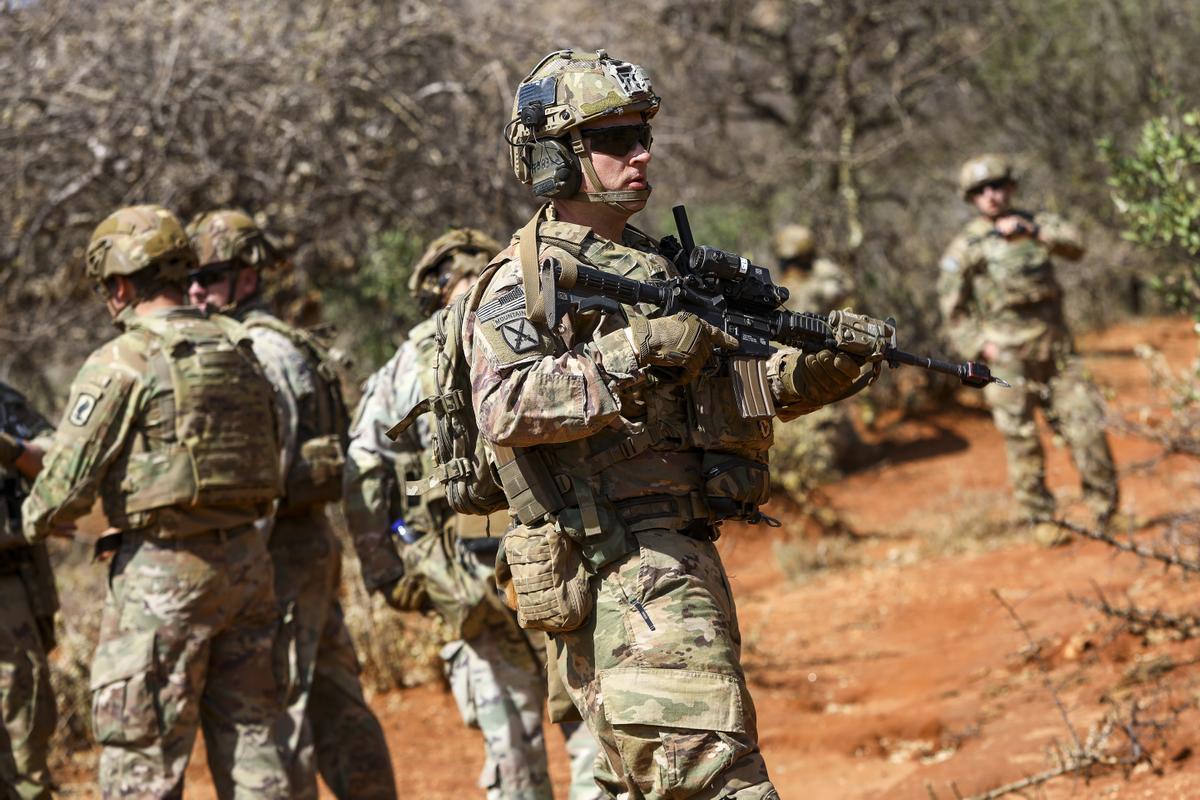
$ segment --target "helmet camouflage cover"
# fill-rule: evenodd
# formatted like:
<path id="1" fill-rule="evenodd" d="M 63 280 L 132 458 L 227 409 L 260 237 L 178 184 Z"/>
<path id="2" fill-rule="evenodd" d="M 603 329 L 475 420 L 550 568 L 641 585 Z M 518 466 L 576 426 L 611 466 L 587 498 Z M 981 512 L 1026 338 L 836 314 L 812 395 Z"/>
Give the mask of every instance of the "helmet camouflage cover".
<path id="1" fill-rule="evenodd" d="M 187 232 L 197 256 L 200 267 L 235 262 L 261 269 L 274 263 L 277 257 L 275 250 L 268 242 L 263 232 L 249 215 L 241 211 L 232 209 L 222 209 L 202 213 L 191 220 L 187 227 Z"/>
<path id="2" fill-rule="evenodd" d="M 1000 180 L 1015 182 L 1015 174 L 1010 160 L 1004 156 L 996 154 L 984 154 L 970 159 L 962 165 L 959 177 L 959 189 L 964 199 L 969 199 L 972 192 L 985 184 Z"/>
<path id="3" fill-rule="evenodd" d="M 595 181 L 589 157 L 584 151 L 579 130 L 589 122 L 630 112 L 640 112 L 646 121 L 658 112 L 662 100 L 655 93 L 645 70 L 640 66 L 612 58 L 603 50 L 592 52 L 564 49 L 546 55 L 518 87 L 506 135 L 510 148 L 510 161 L 518 179 L 527 185 L 532 185 L 532 176 L 522 156 L 526 145 L 539 139 L 569 137 L 574 151 L 581 159 L 591 178 Z M 596 192 L 591 194 L 627 194 Z"/>
<path id="4" fill-rule="evenodd" d="M 157 268 L 162 279 L 168 282 L 182 284 L 190 270 L 195 268 L 196 256 L 190 245 L 181 222 L 172 212 L 159 205 L 140 205 L 122 208 L 105 218 L 94 230 L 86 250 L 86 271 L 88 276 L 98 281 L 119 275 L 127 276 L 152 267 Z"/>
<path id="5" fill-rule="evenodd" d="M 409 288 L 423 313 L 428 317 L 448 302 L 450 290 L 465 276 L 478 276 L 486 265 L 502 248 L 499 243 L 483 232 L 472 228 L 452 228 L 432 241 L 412 268 L 409 280 Z"/>
<path id="6" fill-rule="evenodd" d="M 804 258 L 812 255 L 815 251 L 815 244 L 812 232 L 808 227 L 796 224 L 784 226 L 777 230 L 772 239 L 772 248 L 776 258 L 784 261 Z"/>

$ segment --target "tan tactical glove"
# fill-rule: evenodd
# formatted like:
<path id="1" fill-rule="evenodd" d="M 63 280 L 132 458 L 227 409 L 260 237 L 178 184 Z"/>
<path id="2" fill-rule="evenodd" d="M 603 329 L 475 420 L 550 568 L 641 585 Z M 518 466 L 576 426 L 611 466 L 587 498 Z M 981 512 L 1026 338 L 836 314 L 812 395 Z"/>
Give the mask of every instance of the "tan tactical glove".
<path id="1" fill-rule="evenodd" d="M 422 582 L 417 576 L 405 575 L 382 588 L 384 597 L 389 606 L 398 611 L 427 611 L 432 609 L 428 594 Z"/>
<path id="2" fill-rule="evenodd" d="M 711 356 L 713 348 L 736 349 L 739 344 L 737 339 L 689 312 L 680 312 L 670 316 L 651 319 L 636 316 L 630 322 L 631 339 L 636 352 L 639 365 L 644 366 L 649 365 L 681 368 L 685 382 L 695 377 Z"/>
<path id="3" fill-rule="evenodd" d="M 5 432 L 0 432 L 0 466 L 7 468 L 12 468 L 25 449 L 24 445 L 20 439 Z"/>
<path id="4" fill-rule="evenodd" d="M 786 354 L 781 361 L 776 378 L 777 399 L 781 405 L 795 405 L 816 408 L 841 399 L 849 394 L 861 373 L 861 366 L 850 355 L 826 349 L 815 353 L 804 354 L 798 351 Z"/>

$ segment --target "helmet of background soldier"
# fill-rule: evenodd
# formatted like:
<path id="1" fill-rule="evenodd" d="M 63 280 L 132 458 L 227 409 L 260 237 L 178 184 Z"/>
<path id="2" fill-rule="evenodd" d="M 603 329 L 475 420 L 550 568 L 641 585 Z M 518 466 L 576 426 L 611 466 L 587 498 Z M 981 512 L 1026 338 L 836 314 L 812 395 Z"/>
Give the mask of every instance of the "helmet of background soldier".
<path id="1" fill-rule="evenodd" d="M 777 230 L 772 239 L 772 249 L 775 256 L 779 261 L 805 260 L 811 258 L 815 253 L 815 243 L 812 232 L 808 227 L 796 224 L 784 226 Z"/>
<path id="2" fill-rule="evenodd" d="M 450 292 L 462 277 L 479 275 L 483 269 L 502 248 L 499 243 L 483 232 L 472 228 L 452 228 L 431 242 L 413 267 L 409 279 L 409 288 L 423 314 L 430 316 L 440 308 L 448 304 Z"/>
<path id="3" fill-rule="evenodd" d="M 86 271 L 88 276 L 99 282 L 114 276 L 127 276 L 152 268 L 157 270 L 158 278 L 166 283 L 183 285 L 189 271 L 195 268 L 197 261 L 182 224 L 172 212 L 159 205 L 140 205 L 120 209 L 103 220 L 94 230 L 86 250 Z"/>
<path id="4" fill-rule="evenodd" d="M 645 122 L 658 112 L 661 102 L 642 67 L 612 58 L 604 51 L 586 52 L 567 49 L 556 51 L 544 57 L 518 87 L 511 119 L 504 131 L 510 150 L 510 161 L 518 180 L 530 186 L 538 197 L 567 199 L 580 197 L 612 205 L 646 199 L 650 190 L 604 191 L 582 192 L 580 188 L 585 172 L 595 188 L 602 188 L 583 143 L 581 131 L 589 122 L 629 112 L 640 112 Z"/>
<path id="5" fill-rule="evenodd" d="M 1011 162 L 1006 156 L 995 154 L 985 154 L 968 159 L 961 167 L 959 178 L 959 188 L 964 200 L 969 200 L 972 192 L 985 184 L 1000 180 L 1016 182 L 1015 173 Z"/>
<path id="6" fill-rule="evenodd" d="M 190 221 L 187 227 L 187 234 L 197 255 L 199 267 L 246 265 L 259 270 L 272 265 L 278 260 L 278 254 L 268 241 L 262 230 L 248 214 L 236 209 L 220 209 L 199 214 Z"/>

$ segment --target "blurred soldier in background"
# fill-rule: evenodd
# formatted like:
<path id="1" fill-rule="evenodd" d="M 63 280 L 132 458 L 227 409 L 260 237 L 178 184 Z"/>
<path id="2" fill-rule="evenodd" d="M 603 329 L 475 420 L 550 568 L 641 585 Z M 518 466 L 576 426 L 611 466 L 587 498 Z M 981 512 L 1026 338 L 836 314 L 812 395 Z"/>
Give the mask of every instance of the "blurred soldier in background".
<path id="1" fill-rule="evenodd" d="M 986 360 L 994 372 L 1014 384 L 1010 389 L 993 384 L 984 389 L 997 427 L 1005 439 L 1010 479 L 1024 514 L 1030 521 L 1054 515 L 1055 502 L 1045 483 L 1044 454 L 1034 416 L 1034 407 L 1041 407 L 1051 425 L 1066 441 L 1082 478 L 1084 498 L 1099 524 L 1106 525 L 1118 507 L 1117 477 L 1105 432 L 1104 400 L 1082 367 L 1064 317 L 1062 290 L 1055 276 L 1052 255 L 1076 261 L 1085 253 L 1078 229 L 1056 215 L 1015 210 L 1011 204 L 1018 185 L 1010 161 L 1003 156 L 990 154 L 969 159 L 961 168 L 959 186 L 963 199 L 979 212 L 949 245 L 940 262 L 939 296 L 942 314 L 952 341 L 965 358 Z M 1059 527 L 1045 523 L 1035 526 L 1035 537 L 1045 545 L 1063 542 Z"/>
<path id="2" fill-rule="evenodd" d="M 446 672 L 464 722 L 482 731 L 487 759 L 479 782 L 490 800 L 545 800 L 552 797 L 542 726 L 543 707 L 546 697 L 545 642 L 539 631 L 522 631 L 514 614 L 497 596 L 493 572 L 497 544 L 509 518 L 505 511 L 488 518 L 456 516 L 446 501 L 444 490 L 428 483 L 434 467 L 430 454 L 430 427 L 423 417 L 394 443 L 383 434 L 424 399 L 438 393 L 436 384 L 437 320 L 429 319 L 413 328 L 394 356 L 368 380 L 352 428 L 345 482 L 346 510 L 368 591 L 381 593 L 392 607 L 402 611 L 436 610 L 456 637 L 442 649 Z M 468 288 L 501 246 L 481 231 L 455 227 L 433 241 L 412 269 L 409 287 L 423 314 L 430 316 Z M 573 772 L 572 800 L 587 800 L 599 794 L 591 774 L 597 747 L 585 728 L 576 723 L 567 737 Z"/>
<path id="3" fill-rule="evenodd" d="M 0 675 L 5 676 L 0 682 L 0 781 L 5 797 L 21 800 L 49 800 L 51 784 L 47 763 L 48 743 L 56 724 L 56 704 L 50 683 L 47 653 L 55 647 L 54 615 L 58 608 L 58 599 L 45 543 L 30 546 L 22 535 L 21 506 L 29 485 L 42 467 L 43 456 L 52 443 L 53 428 L 15 389 L 0 381 Z"/>
<path id="4" fill-rule="evenodd" d="M 96 544 L 98 555 L 111 557 L 107 596 L 91 677 L 94 735 L 102 747 L 99 784 L 104 798 L 179 798 L 198 726 L 202 728 L 214 781 L 221 797 L 285 799 L 291 796 L 272 730 L 281 711 L 273 651 L 278 622 L 269 554 L 253 522 L 267 513 L 280 493 L 276 419 L 272 390 L 254 357 L 245 331 L 237 322 L 183 306 L 185 280 L 196 259 L 178 218 L 160 206 L 136 206 L 115 211 L 94 230 L 86 252 L 87 272 L 122 334 L 92 353 L 74 380 L 66 412 L 23 510 L 24 535 L 32 544 L 89 512 L 98 496 L 112 531 Z"/>
<path id="5" fill-rule="evenodd" d="M 269 547 L 275 570 L 275 589 L 283 619 L 280 647 L 285 649 L 289 672 L 287 710 L 278 735 L 286 751 L 294 798 L 317 798 L 317 771 L 340 800 L 389 800 L 395 797 L 394 777 L 382 729 L 364 698 L 359 680 L 359 665 L 337 596 L 341 578 L 341 551 L 325 512 L 326 504 L 340 499 L 348 419 L 334 363 L 327 349 L 309 334 L 271 315 L 262 296 L 262 271 L 278 263 L 276 253 L 254 221 L 240 210 L 217 210 L 198 215 L 187 227 L 199 264 L 187 277 L 190 302 L 229 314 L 244 324 L 257 356 L 276 391 L 283 431 L 282 456 L 285 491 L 270 534 Z"/>
<path id="6" fill-rule="evenodd" d="M 783 426 L 777 426 L 771 453 L 771 482 L 805 507 L 823 527 L 834 527 L 838 522 L 831 508 L 817 508 L 813 503 L 813 490 L 817 485 L 833 478 L 839 470 L 850 465 L 863 444 L 851 420 L 850 403 L 835 403 L 824 407 Z M 829 259 L 818 256 L 812 231 L 806 225 L 790 224 L 778 229 L 772 239 L 776 282 L 789 290 L 788 309 L 793 311 L 823 313 L 850 305 L 855 286 L 853 279 L 842 267 Z"/>

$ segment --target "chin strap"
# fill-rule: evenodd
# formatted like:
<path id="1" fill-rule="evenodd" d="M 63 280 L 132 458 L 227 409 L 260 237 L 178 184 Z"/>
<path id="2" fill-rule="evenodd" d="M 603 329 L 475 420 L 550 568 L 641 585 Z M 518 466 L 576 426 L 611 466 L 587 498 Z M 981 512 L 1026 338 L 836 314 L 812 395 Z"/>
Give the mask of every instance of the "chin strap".
<path id="1" fill-rule="evenodd" d="M 637 210 L 628 208 L 622 203 L 648 200 L 651 192 L 651 188 L 638 190 L 586 192 L 581 189 L 576 195 L 585 197 L 589 202 L 599 202 L 626 213 L 632 213 Z M 604 187 L 596 173 L 578 129 L 571 129 L 570 134 L 572 150 L 576 154 L 587 177 L 593 186 Z"/>

